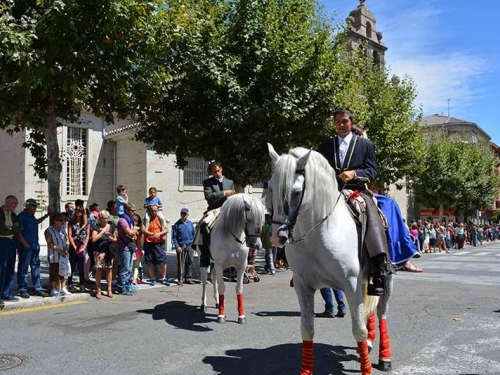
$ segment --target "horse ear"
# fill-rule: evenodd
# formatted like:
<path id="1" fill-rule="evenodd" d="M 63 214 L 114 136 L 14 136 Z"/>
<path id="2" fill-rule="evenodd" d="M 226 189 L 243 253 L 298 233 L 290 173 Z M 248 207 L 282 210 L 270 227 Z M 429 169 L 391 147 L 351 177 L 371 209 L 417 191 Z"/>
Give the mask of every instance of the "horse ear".
<path id="1" fill-rule="evenodd" d="M 243 203 L 244 201 L 245 210 L 249 211 L 251 208 L 252 203 L 252 199 L 249 197 L 245 195 L 243 195 Z"/>
<path id="2" fill-rule="evenodd" d="M 273 164 L 276 164 L 278 162 L 279 158 L 279 156 L 272 145 L 269 143 L 267 143 L 268 147 L 269 154 L 273 162 Z"/>
<path id="3" fill-rule="evenodd" d="M 307 163 L 312 152 L 312 150 L 309 151 L 309 152 L 301 157 L 297 160 L 297 170 L 305 170 L 305 167 Z"/>

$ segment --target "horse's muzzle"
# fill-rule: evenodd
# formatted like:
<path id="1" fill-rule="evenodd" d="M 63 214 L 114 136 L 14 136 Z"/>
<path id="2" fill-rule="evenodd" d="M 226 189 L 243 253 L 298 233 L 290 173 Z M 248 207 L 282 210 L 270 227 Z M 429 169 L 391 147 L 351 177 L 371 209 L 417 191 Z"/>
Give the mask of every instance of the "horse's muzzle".
<path id="1" fill-rule="evenodd" d="M 284 225 L 280 227 L 279 227 L 277 232 L 278 238 L 280 245 L 285 245 L 289 238 L 289 230 L 288 226 Z"/>

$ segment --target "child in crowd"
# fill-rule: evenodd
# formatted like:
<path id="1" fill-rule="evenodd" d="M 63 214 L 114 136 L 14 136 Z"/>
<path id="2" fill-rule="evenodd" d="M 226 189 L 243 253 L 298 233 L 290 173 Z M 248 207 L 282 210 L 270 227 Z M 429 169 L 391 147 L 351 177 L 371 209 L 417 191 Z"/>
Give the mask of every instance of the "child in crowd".
<path id="1" fill-rule="evenodd" d="M 117 210 L 117 215 L 122 218 L 125 214 L 124 206 L 129 203 L 127 192 L 127 188 L 123 185 L 119 185 L 116 190 L 117 190 L 116 206 Z"/>
<path id="2" fill-rule="evenodd" d="M 45 237 L 47 244 L 49 264 L 49 279 L 50 283 L 49 288 L 49 292 L 50 296 L 63 296 L 71 294 L 66 287 L 66 277 L 60 275 L 59 263 L 62 261 L 69 265 L 69 259 L 60 259 L 69 257 L 68 246 L 69 248 L 69 239 L 64 225 L 65 217 L 65 213 L 58 213 L 53 216 L 51 222 L 53 223 L 45 231 Z M 59 283 L 61 288 L 59 292 Z"/>
<path id="3" fill-rule="evenodd" d="M 144 207 L 145 211 L 146 209 L 144 226 L 148 228 L 150 217 L 150 207 L 155 204 L 158 208 L 157 215 L 161 222 L 162 228 L 164 228 L 167 224 L 162 212 L 162 207 L 163 207 L 161 199 L 157 195 L 157 191 L 156 187 L 150 187 L 149 191 L 149 195 L 144 201 L 143 209 Z"/>
<path id="4" fill-rule="evenodd" d="M 142 265 L 141 261 L 143 257 L 142 244 L 142 238 L 143 236 L 142 231 L 139 231 L 135 238 L 136 250 L 133 256 L 133 263 L 132 284 L 136 285 L 142 283 L 143 275 Z M 139 215 L 135 214 L 133 216 L 135 226 L 141 228 L 142 226 L 142 221 Z"/>

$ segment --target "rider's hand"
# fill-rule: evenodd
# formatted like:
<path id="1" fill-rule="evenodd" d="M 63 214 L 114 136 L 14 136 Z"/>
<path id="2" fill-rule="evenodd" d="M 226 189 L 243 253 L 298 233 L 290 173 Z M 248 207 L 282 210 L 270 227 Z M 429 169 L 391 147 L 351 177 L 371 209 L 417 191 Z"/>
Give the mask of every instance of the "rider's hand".
<path id="1" fill-rule="evenodd" d="M 227 190 L 223 191 L 224 195 L 228 197 L 234 195 L 235 193 L 235 191 L 233 190 Z"/>
<path id="2" fill-rule="evenodd" d="M 344 183 L 346 183 L 356 178 L 356 174 L 354 170 L 349 170 L 351 171 L 345 171 L 340 174 L 339 177 Z"/>

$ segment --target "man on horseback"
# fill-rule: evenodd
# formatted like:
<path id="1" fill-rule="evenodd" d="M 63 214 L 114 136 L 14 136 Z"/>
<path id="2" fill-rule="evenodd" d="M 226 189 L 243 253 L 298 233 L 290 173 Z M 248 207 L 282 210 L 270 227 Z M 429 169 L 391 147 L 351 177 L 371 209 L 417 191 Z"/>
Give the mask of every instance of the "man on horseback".
<path id="1" fill-rule="evenodd" d="M 234 182 L 224 176 L 221 163 L 214 160 L 209 163 L 208 168 L 208 172 L 213 176 L 203 181 L 204 192 L 204 196 L 208 204 L 207 212 L 221 207 L 230 196 L 236 194 L 235 189 Z M 200 229 L 203 236 L 203 244 L 201 247 L 200 267 L 208 267 L 210 264 L 210 253 L 209 249 L 210 241 L 210 236 L 208 228 L 208 223 L 202 222 Z"/>
<path id="2" fill-rule="evenodd" d="M 336 173 L 339 190 L 358 190 L 365 201 L 367 218 L 365 241 L 366 246 L 371 262 L 371 270 L 370 275 L 373 281 L 368 285 L 368 295 L 382 296 L 385 294 L 385 279 L 390 263 L 388 259 L 388 248 L 384 225 L 379 215 L 377 207 L 370 192 L 367 188 L 366 183 L 374 181 L 377 177 L 375 148 L 373 143 L 366 139 L 358 137 L 353 131 L 353 126 L 355 122 L 353 114 L 346 108 L 338 108 L 334 115 L 334 122 L 338 135 L 325 141 L 319 146 L 318 150 L 328 161 Z"/>

